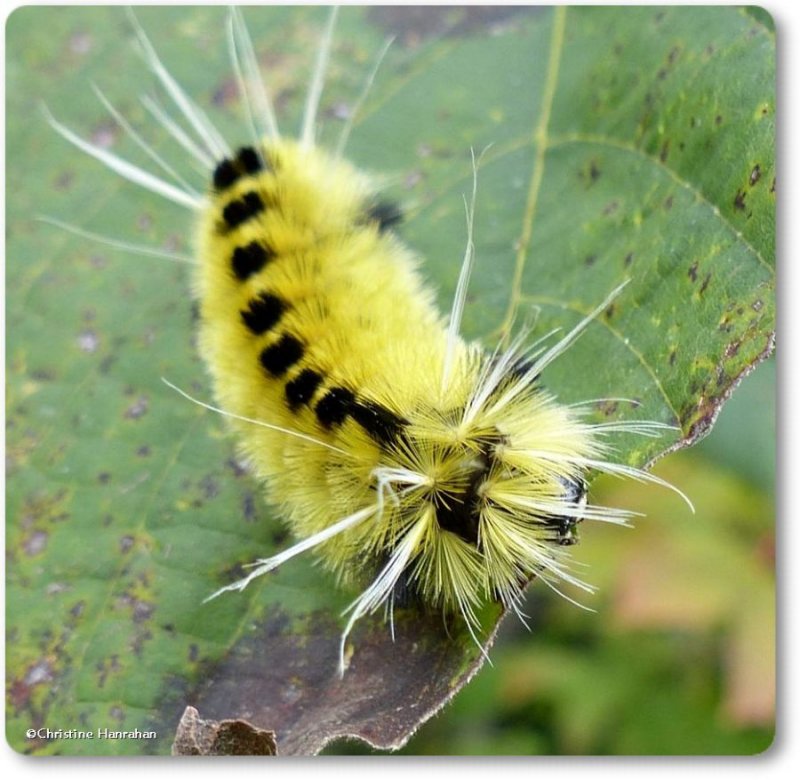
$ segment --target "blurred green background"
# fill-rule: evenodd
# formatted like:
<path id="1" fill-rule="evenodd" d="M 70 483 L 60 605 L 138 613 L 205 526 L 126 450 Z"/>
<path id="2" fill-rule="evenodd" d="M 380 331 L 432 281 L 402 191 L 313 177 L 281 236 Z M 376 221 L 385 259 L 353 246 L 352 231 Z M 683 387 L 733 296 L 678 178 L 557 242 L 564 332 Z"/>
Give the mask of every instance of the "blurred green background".
<path id="1" fill-rule="evenodd" d="M 711 434 L 694 448 L 669 455 L 653 471 L 686 492 L 697 507 L 694 516 L 679 499 L 665 498 L 660 489 L 604 478 L 593 484 L 592 495 L 600 504 L 624 506 L 646 514 L 630 529 L 595 524 L 584 526 L 574 558 L 587 565 L 583 575 L 598 591 L 581 602 L 597 611 L 588 614 L 541 586 L 529 590 L 530 633 L 515 618 L 504 621 L 491 661 L 444 712 L 424 726 L 402 752 L 410 754 L 601 754 L 620 755 L 754 754 L 766 750 L 773 740 L 775 712 L 775 424 L 776 368 L 774 357 L 746 377 L 723 409 Z M 327 752 L 369 752 L 358 745 L 338 743 Z"/>

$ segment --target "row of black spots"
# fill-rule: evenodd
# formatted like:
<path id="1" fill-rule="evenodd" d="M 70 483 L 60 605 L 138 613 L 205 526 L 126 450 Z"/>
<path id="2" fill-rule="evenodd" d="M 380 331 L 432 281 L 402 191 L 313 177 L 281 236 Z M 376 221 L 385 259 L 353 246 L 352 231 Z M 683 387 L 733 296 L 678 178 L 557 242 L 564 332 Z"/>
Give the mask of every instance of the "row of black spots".
<path id="1" fill-rule="evenodd" d="M 243 323 L 254 335 L 262 335 L 275 327 L 285 312 L 289 308 L 289 304 L 281 297 L 269 292 L 263 292 L 249 302 L 248 309 L 240 312 Z"/>
<path id="2" fill-rule="evenodd" d="M 344 387 L 331 387 L 315 405 L 314 411 L 320 425 L 328 431 L 340 426 L 350 417 L 362 427 L 369 436 L 379 443 L 386 445 L 397 441 L 401 436 L 407 421 L 390 410 L 370 400 L 359 400 L 353 391 Z M 275 342 L 260 352 L 260 364 L 271 378 L 281 378 L 294 366 L 302 360 L 305 350 L 303 343 L 296 337 L 290 334 L 284 334 Z M 257 335 L 267 331 L 276 325 L 290 304 L 270 293 L 262 293 L 251 301 L 248 310 L 241 312 L 245 325 Z M 284 392 L 289 409 L 294 412 L 304 405 L 309 405 L 324 379 L 323 375 L 311 368 L 305 368 L 287 383 Z"/>
<path id="3" fill-rule="evenodd" d="M 213 174 L 213 186 L 218 192 L 222 192 L 230 187 L 245 175 L 254 175 L 264 169 L 264 162 L 258 151 L 252 147 L 242 147 L 238 151 L 234 159 L 224 158 L 216 167 Z"/>
<path id="4" fill-rule="evenodd" d="M 261 271 L 265 265 L 275 259 L 276 254 L 272 248 L 262 242 L 254 241 L 244 246 L 235 248 L 231 258 L 231 266 L 234 274 L 239 281 L 244 281 Z"/>

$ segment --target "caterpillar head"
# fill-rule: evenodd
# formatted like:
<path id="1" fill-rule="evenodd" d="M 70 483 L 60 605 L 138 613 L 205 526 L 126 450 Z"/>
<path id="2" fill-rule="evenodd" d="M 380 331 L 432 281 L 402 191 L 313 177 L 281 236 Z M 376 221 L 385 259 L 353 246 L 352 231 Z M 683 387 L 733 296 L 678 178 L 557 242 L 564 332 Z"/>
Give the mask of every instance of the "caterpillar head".
<path id="1" fill-rule="evenodd" d="M 441 604 L 445 610 L 467 612 L 489 596 L 512 608 L 518 603 L 524 586 L 534 575 L 553 580 L 573 580 L 565 568 L 565 548 L 577 541 L 576 526 L 586 513 L 599 510 L 587 507 L 583 461 L 599 452 L 590 429 L 575 410 L 557 404 L 549 394 L 535 386 L 531 372 L 504 375 L 489 394 L 481 392 L 491 372 L 483 369 L 466 404 L 455 410 L 420 409 L 398 430 L 392 447 L 385 450 L 392 460 L 374 471 L 375 487 L 383 498 L 379 523 L 387 527 L 386 535 L 377 535 L 373 524 L 369 534 L 380 545 L 373 549 L 382 564 L 397 555 L 406 561 L 398 578 L 404 591 L 418 592 L 425 603 Z"/>

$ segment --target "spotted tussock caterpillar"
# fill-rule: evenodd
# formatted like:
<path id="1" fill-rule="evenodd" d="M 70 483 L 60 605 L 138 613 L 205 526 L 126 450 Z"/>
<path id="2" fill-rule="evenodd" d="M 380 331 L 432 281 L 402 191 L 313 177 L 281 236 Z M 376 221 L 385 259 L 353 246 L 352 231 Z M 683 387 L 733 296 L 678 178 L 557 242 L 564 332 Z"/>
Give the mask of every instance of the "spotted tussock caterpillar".
<path id="1" fill-rule="evenodd" d="M 249 143 L 233 149 L 165 68 L 141 27 L 131 15 L 144 60 L 181 116 L 177 121 L 155 102 L 144 103 L 156 121 L 208 176 L 204 188 L 194 187 L 174 172 L 99 92 L 110 113 L 166 175 L 162 178 L 86 141 L 47 113 L 47 120 L 60 135 L 126 179 L 188 209 L 195 217 L 193 290 L 199 305 L 199 349 L 213 380 L 216 406 L 185 396 L 226 417 L 271 503 L 281 506 L 297 543 L 276 556 L 256 561 L 246 577 L 216 591 L 238 590 L 302 552 L 312 550 L 343 585 L 362 589 L 349 608 L 339 651 L 342 672 L 346 639 L 358 618 L 384 608 L 390 619 L 400 597 L 462 618 L 477 643 L 477 608 L 490 599 L 519 614 L 525 586 L 534 576 L 558 591 L 561 582 L 590 589 L 570 572 L 568 550 L 583 519 L 625 524 L 630 513 L 587 503 L 587 476 L 590 470 L 666 484 L 644 471 L 608 460 L 607 435 L 623 432 L 654 436 L 669 425 L 645 421 L 590 422 L 591 403 L 564 406 L 541 384 L 540 375 L 624 289 L 624 280 L 593 312 L 559 340 L 551 333 L 531 344 L 529 328 L 488 352 L 459 336 L 474 253 L 472 235 L 477 173 L 473 158 L 473 194 L 467 201 L 467 245 L 449 318 L 442 316 L 421 276 L 417 259 L 393 231 L 402 212 L 382 199 L 376 182 L 341 156 L 356 112 L 352 113 L 333 152 L 315 144 L 315 128 L 336 15 L 332 10 L 315 61 L 298 140 L 283 138 L 241 14 L 234 9 L 227 19 L 231 59 L 248 122 Z M 83 233 L 129 250 L 141 248 Z M 365 96 L 375 74 L 377 62 L 361 95 Z"/>

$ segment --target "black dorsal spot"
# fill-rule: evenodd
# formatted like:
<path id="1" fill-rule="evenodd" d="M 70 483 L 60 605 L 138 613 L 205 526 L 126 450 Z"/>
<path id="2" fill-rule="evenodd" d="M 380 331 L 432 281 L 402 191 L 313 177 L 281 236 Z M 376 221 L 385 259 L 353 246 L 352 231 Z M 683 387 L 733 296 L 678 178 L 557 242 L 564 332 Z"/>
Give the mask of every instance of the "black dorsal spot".
<path id="1" fill-rule="evenodd" d="M 265 370 L 273 377 L 281 377 L 293 365 L 301 359 L 304 353 L 303 344 L 295 337 L 289 334 L 284 334 L 279 341 L 263 350 L 260 355 L 260 361 Z"/>
<path id="2" fill-rule="evenodd" d="M 369 435 L 379 443 L 388 444 L 396 440 L 407 421 L 381 405 L 368 400 L 360 400 L 353 405 L 351 413 L 355 421 L 360 424 Z"/>
<path id="3" fill-rule="evenodd" d="M 403 215 L 399 205 L 393 202 L 381 201 L 370 207 L 367 213 L 367 217 L 369 221 L 377 221 L 380 232 L 384 232 L 400 223 L 403 219 Z"/>
<path id="4" fill-rule="evenodd" d="M 244 323 L 253 334 L 260 335 L 273 328 L 280 320 L 288 305 L 281 297 L 268 292 L 262 292 L 248 303 L 249 308 L 241 312 L 241 316 Z"/>
<path id="5" fill-rule="evenodd" d="M 304 369 L 301 373 L 287 384 L 285 389 L 285 393 L 288 405 L 292 411 L 296 411 L 300 406 L 309 404 L 321 382 L 323 378 L 319 373 L 311 369 Z"/>
<path id="6" fill-rule="evenodd" d="M 235 165 L 230 159 L 224 159 L 216 167 L 213 174 L 213 182 L 214 188 L 218 191 L 223 191 L 231 186 L 240 178 L 240 174 Z"/>
<path id="7" fill-rule="evenodd" d="M 252 242 L 242 247 L 236 247 L 231 258 L 231 263 L 233 271 L 236 276 L 240 281 L 244 281 L 252 275 L 258 273 L 264 266 L 268 262 L 274 258 L 275 254 L 271 249 L 258 242 Z"/>
<path id="8" fill-rule="evenodd" d="M 235 228 L 265 210 L 265 204 L 257 192 L 252 191 L 244 194 L 242 198 L 238 200 L 234 200 L 226 205 L 222 215 L 225 222 L 229 228 Z"/>
<path id="9" fill-rule="evenodd" d="M 334 387 L 328 391 L 316 405 L 315 410 L 318 420 L 323 427 L 328 429 L 342 424 L 352 411 L 355 399 L 355 395 L 348 388 Z"/>
<path id="10" fill-rule="evenodd" d="M 254 147 L 242 147 L 237 154 L 237 160 L 242 169 L 248 174 L 254 174 L 260 172 L 264 167 L 264 163 L 260 154 Z"/>

